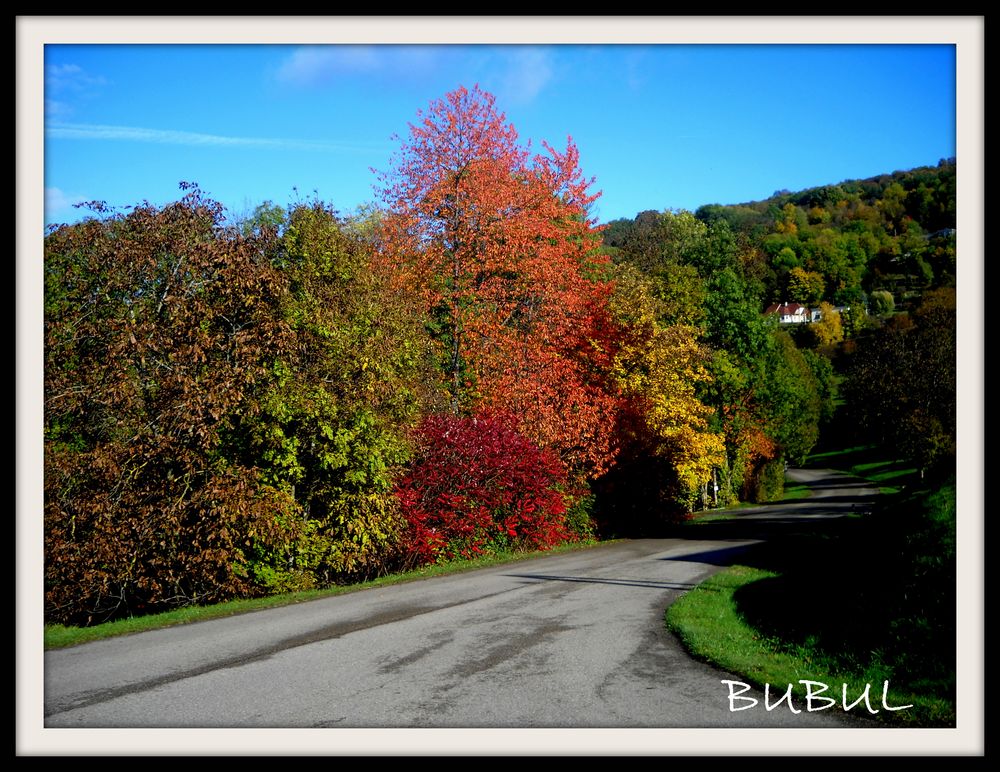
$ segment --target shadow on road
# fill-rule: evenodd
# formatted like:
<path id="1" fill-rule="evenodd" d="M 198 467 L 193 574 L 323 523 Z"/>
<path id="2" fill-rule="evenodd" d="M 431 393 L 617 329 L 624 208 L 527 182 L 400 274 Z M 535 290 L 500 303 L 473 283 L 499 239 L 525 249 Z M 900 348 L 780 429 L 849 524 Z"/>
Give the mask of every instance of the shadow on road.
<path id="1" fill-rule="evenodd" d="M 753 539 L 764 540 L 828 532 L 835 521 L 869 513 L 873 508 L 879 493 L 867 483 L 850 477 L 811 473 L 800 470 L 792 470 L 792 475 L 809 485 L 812 492 L 811 496 L 734 510 L 726 510 L 710 514 L 703 520 L 695 519 L 668 529 L 671 538 L 707 540 Z"/>
<path id="2" fill-rule="evenodd" d="M 664 557 L 657 559 L 664 561 L 689 562 L 720 566 L 728 566 L 733 564 L 736 560 L 744 555 L 756 545 L 752 544 L 743 544 L 732 547 L 707 550 Z"/>
<path id="3" fill-rule="evenodd" d="M 528 574 L 519 573 L 505 575 L 510 577 L 535 581 L 551 581 L 589 583 L 605 584 L 660 589 L 688 590 L 693 588 L 696 584 L 675 582 L 665 582 L 635 579 L 619 579 L 588 577 L 565 576 L 538 574 Z"/>

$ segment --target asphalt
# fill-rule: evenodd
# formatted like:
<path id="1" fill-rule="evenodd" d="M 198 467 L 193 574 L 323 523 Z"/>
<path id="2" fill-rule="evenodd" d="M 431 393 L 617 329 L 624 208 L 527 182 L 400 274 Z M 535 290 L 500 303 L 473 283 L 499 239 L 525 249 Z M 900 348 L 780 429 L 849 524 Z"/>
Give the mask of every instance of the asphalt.
<path id="1" fill-rule="evenodd" d="M 877 491 L 828 470 L 791 470 L 789 474 L 814 488 L 811 499 L 741 510 L 737 519 L 690 528 L 694 538 L 632 540 L 480 570 L 347 594 L 290 606 L 101 641 L 44 654 L 44 727 L 49 728 L 652 728 L 849 727 L 857 724 L 840 710 L 792 713 L 785 704 L 768 711 L 759 692 L 745 692 L 761 701 L 753 708 L 734 711 L 726 681 L 740 679 L 690 657 L 663 624 L 664 611 L 675 599 L 753 546 L 786 530 L 824 526 L 822 521 L 869 508 Z"/>

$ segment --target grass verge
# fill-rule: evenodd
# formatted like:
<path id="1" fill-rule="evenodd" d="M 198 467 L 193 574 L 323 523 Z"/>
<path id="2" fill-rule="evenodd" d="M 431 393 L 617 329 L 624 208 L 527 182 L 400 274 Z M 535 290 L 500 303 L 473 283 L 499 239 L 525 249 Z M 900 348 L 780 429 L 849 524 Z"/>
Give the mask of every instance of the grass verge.
<path id="1" fill-rule="evenodd" d="M 955 491 L 953 482 L 936 491 L 925 490 L 894 497 L 869 517 L 839 520 L 824 534 L 800 534 L 767 544 L 744 556 L 744 564 L 727 568 L 676 601 L 666 612 L 666 624 L 692 653 L 760 687 L 770 683 L 781 695 L 790 683 L 800 701 L 806 694 L 801 679 L 829 684 L 827 696 L 841 698 L 842 684 L 847 684 L 848 705 L 863 694 L 866 683 L 871 685 L 871 706 L 880 712 L 872 716 L 862 702 L 852 713 L 892 725 L 934 727 L 955 725 L 954 529 Z M 889 706 L 912 705 L 905 710 L 887 711 L 881 705 L 883 682 L 889 681 Z"/>
<path id="2" fill-rule="evenodd" d="M 852 475 L 878 484 L 882 493 L 889 494 L 898 493 L 906 487 L 919 483 L 919 473 L 916 468 L 898 460 L 886 457 L 884 451 L 872 445 L 861 445 L 845 448 L 841 448 L 813 453 L 809 458 L 808 465 L 812 467 L 831 468 L 843 471 Z"/>
<path id="3" fill-rule="evenodd" d="M 580 542 L 561 545 L 552 549 L 527 553 L 510 553 L 467 560 L 459 560 L 426 566 L 406 572 L 386 576 L 360 583 L 252 599 L 235 600 L 209 606 L 191 606 L 151 615 L 123 619 L 87 627 L 70 627 L 58 624 L 46 625 L 44 632 L 44 646 L 46 650 L 72 646 L 103 639 L 236 615 L 271 608 L 295 604 L 366 589 L 402 583 L 549 556 L 555 554 L 599 547 L 615 542 L 611 540 L 603 542 Z"/>
<path id="4" fill-rule="evenodd" d="M 792 501 L 810 498 L 812 495 L 812 491 L 810 487 L 803 483 L 793 481 L 786 477 L 783 495 L 780 501 Z"/>

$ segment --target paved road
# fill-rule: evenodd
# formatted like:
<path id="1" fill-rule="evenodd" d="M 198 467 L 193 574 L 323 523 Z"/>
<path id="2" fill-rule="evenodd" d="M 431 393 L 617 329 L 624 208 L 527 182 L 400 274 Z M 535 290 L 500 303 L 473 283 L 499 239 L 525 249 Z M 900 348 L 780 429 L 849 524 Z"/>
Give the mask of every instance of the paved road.
<path id="1" fill-rule="evenodd" d="M 114 639 L 45 653 L 45 727 L 59 727 L 785 727 L 843 726 L 845 718 L 831 711 L 793 715 L 786 709 L 729 711 L 727 679 L 739 679 L 690 658 L 663 625 L 663 611 L 674 600 L 757 542 L 785 529 L 812 527 L 852 509 L 867 508 L 874 493 L 832 472 L 793 470 L 791 475 L 814 486 L 815 496 L 802 502 L 743 510 L 735 522 L 698 526 L 698 538 L 637 540 L 460 574 L 353 593 L 307 603 Z"/>

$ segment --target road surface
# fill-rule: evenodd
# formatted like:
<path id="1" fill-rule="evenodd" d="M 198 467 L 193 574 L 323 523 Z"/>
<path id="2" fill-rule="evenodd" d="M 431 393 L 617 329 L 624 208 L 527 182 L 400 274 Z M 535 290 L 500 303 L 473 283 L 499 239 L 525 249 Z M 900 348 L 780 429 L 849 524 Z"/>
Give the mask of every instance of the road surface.
<path id="1" fill-rule="evenodd" d="M 113 639 L 45 653 L 45 727 L 123 728 L 336 727 L 842 727 L 852 719 L 839 711 L 793 714 L 786 708 L 731 711 L 725 679 L 740 679 L 690 658 L 662 623 L 667 605 L 755 544 L 784 529 L 822 526 L 822 519 L 869 507 L 875 492 L 831 471 L 791 470 L 792 476 L 815 487 L 812 499 L 742 510 L 737 520 L 689 529 L 698 538 L 633 540 L 464 573 L 362 591 L 300 604 Z"/>

